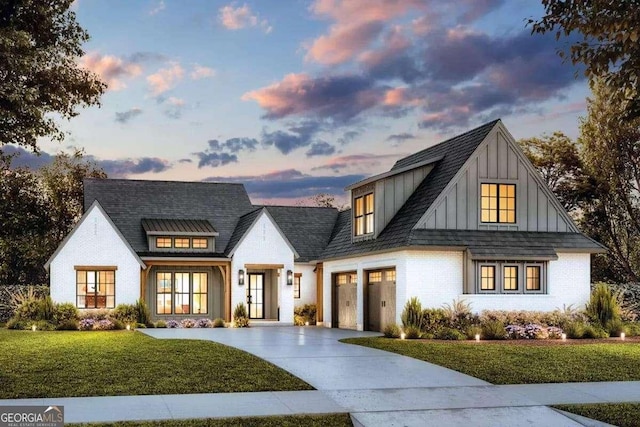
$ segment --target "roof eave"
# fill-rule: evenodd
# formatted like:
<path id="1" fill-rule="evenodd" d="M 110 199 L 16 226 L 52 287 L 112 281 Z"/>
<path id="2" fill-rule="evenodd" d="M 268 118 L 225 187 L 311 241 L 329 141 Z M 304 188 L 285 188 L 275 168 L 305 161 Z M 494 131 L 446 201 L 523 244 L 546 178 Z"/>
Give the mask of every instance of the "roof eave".
<path id="1" fill-rule="evenodd" d="M 443 159 L 445 156 L 437 156 L 414 164 L 401 168 L 393 170 L 393 169 L 383 173 L 375 175 L 350 185 L 345 188 L 345 192 L 379 180 L 397 175 L 408 171 L 435 163 Z"/>

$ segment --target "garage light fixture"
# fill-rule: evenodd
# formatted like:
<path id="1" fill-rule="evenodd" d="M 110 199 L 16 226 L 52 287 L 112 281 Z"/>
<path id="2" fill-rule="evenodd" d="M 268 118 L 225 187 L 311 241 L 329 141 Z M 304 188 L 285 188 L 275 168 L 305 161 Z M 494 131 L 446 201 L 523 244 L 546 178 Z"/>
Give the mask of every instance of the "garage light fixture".
<path id="1" fill-rule="evenodd" d="M 287 270 L 287 285 L 292 286 L 293 284 L 293 274 L 292 270 Z"/>
<path id="2" fill-rule="evenodd" d="M 239 286 L 243 286 L 245 282 L 245 273 L 243 269 L 240 269 L 238 272 L 238 284 Z"/>

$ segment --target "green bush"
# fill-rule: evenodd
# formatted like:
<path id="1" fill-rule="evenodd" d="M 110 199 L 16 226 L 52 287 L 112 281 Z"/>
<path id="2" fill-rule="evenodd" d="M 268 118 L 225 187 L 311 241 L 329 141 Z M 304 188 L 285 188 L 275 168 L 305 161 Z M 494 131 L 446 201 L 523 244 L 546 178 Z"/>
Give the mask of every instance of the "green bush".
<path id="1" fill-rule="evenodd" d="M 485 320 L 481 326 L 483 339 L 488 340 L 503 340 L 507 338 L 507 334 L 506 332 L 504 323 L 498 320 Z"/>
<path id="2" fill-rule="evenodd" d="M 571 322 L 566 325 L 564 330 L 568 338 L 573 339 L 579 339 L 583 338 L 585 331 L 586 324 L 579 322 Z"/>
<path id="3" fill-rule="evenodd" d="M 421 338 L 422 334 L 421 330 L 418 327 L 411 325 L 404 327 L 404 332 L 406 340 L 407 339 L 417 339 Z"/>
<path id="4" fill-rule="evenodd" d="M 137 323 L 142 324 L 148 326 L 152 325 L 150 310 L 144 301 L 140 299 L 138 299 L 135 304 L 136 311 L 137 315 Z"/>
<path id="5" fill-rule="evenodd" d="M 627 335 L 631 337 L 640 336 L 640 323 L 634 322 L 630 322 L 626 324 L 627 334 Z"/>
<path id="6" fill-rule="evenodd" d="M 608 333 L 610 337 L 620 337 L 621 333 L 628 334 L 627 328 L 624 322 L 618 319 L 619 320 L 611 320 L 605 325 L 605 329 Z"/>
<path id="7" fill-rule="evenodd" d="M 69 319 L 64 321 L 57 323 L 56 330 L 62 331 L 73 330 L 78 330 L 79 328 L 79 323 L 77 320 Z"/>
<path id="8" fill-rule="evenodd" d="M 239 302 L 234 309 L 234 326 L 237 328 L 242 328 L 249 327 L 249 320 L 246 307 L 244 303 Z"/>
<path id="9" fill-rule="evenodd" d="M 136 329 L 143 329 L 147 328 L 146 324 L 142 323 L 136 323 L 135 326 Z"/>
<path id="10" fill-rule="evenodd" d="M 31 299 L 40 299 L 49 294 L 49 287 L 46 285 L 2 285 L 0 288 L 0 324 L 5 323 L 15 315 L 16 308 L 26 300 Z"/>
<path id="11" fill-rule="evenodd" d="M 60 303 L 54 305 L 54 311 L 53 320 L 55 324 L 60 325 L 67 322 L 72 321 L 79 321 L 79 311 L 73 303 Z"/>
<path id="12" fill-rule="evenodd" d="M 425 308 L 422 313 L 422 330 L 426 333 L 433 334 L 442 327 L 446 325 L 447 319 L 445 312 L 442 308 Z"/>
<path id="13" fill-rule="evenodd" d="M 445 327 L 439 330 L 435 335 L 435 339 L 446 340 L 466 340 L 466 335 L 456 329 Z"/>
<path id="14" fill-rule="evenodd" d="M 224 319 L 220 318 L 216 318 L 213 322 L 213 327 L 216 328 L 223 328 L 225 327 L 225 323 Z"/>
<path id="15" fill-rule="evenodd" d="M 600 326 L 586 325 L 584 331 L 582 338 L 590 339 L 609 338 L 609 333 Z"/>
<path id="16" fill-rule="evenodd" d="M 478 325 L 472 325 L 467 328 L 465 332 L 466 337 L 471 340 L 475 338 L 476 334 L 482 337 L 482 328 Z"/>
<path id="17" fill-rule="evenodd" d="M 417 297 L 411 297 L 406 303 L 403 310 L 401 317 L 402 324 L 404 329 L 406 334 L 406 328 L 411 327 L 421 330 L 423 325 L 423 313 L 421 303 Z"/>
<path id="18" fill-rule="evenodd" d="M 386 325 L 383 331 L 384 336 L 387 338 L 399 338 L 401 334 L 401 330 L 400 330 L 399 326 L 394 323 L 393 323 Z"/>
<path id="19" fill-rule="evenodd" d="M 155 324 L 155 327 L 158 328 L 167 328 L 167 324 L 166 322 L 162 320 L 158 320 Z"/>
<path id="20" fill-rule="evenodd" d="M 93 319 L 96 321 L 110 319 L 110 321 L 113 316 L 111 310 L 101 309 L 90 309 L 81 311 L 79 316 L 80 320 L 87 319 Z"/>
<path id="21" fill-rule="evenodd" d="M 112 323 L 112 325 L 111 329 L 116 330 L 122 330 L 126 329 L 126 324 L 123 322 L 117 319 L 110 319 Z"/>
<path id="22" fill-rule="evenodd" d="M 472 313 L 470 304 L 462 300 L 458 299 L 453 301 L 451 305 L 447 304 L 443 305 L 444 314 L 447 321 L 446 327 L 457 330 L 460 332 L 464 331 L 471 326 L 479 323 L 479 318 Z"/>
<path id="23" fill-rule="evenodd" d="M 27 321 L 21 320 L 16 317 L 12 317 L 6 324 L 6 328 L 8 329 L 17 330 L 22 330 L 27 329 L 28 325 Z"/>
<path id="24" fill-rule="evenodd" d="M 604 326 L 610 321 L 620 319 L 621 309 L 619 294 L 618 293 L 614 293 L 608 285 L 604 283 L 598 283 L 591 293 L 590 300 L 586 307 L 586 311 L 589 317 L 593 322 L 597 322 L 600 326 Z"/>
<path id="25" fill-rule="evenodd" d="M 317 308 L 315 304 L 306 304 L 302 306 L 295 307 L 294 312 L 294 322 L 298 316 L 297 323 L 298 326 L 304 326 L 308 321 L 310 325 L 316 325 L 316 318 Z"/>
<path id="26" fill-rule="evenodd" d="M 133 324 L 137 323 L 138 315 L 138 310 L 136 305 L 132 304 L 119 304 L 116 308 L 111 311 L 110 316 L 112 318 L 126 324 Z"/>

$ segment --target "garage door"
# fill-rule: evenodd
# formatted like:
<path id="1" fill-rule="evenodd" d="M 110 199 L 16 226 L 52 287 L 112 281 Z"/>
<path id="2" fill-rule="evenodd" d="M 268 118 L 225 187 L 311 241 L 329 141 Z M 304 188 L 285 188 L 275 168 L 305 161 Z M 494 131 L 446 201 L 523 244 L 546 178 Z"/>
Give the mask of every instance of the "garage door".
<path id="1" fill-rule="evenodd" d="M 334 306 L 335 312 L 334 317 L 334 321 L 337 327 L 345 329 L 356 329 L 357 292 L 357 277 L 356 273 L 340 273 L 335 275 L 334 285 Z"/>
<path id="2" fill-rule="evenodd" d="M 381 270 L 368 271 L 366 275 L 367 279 L 368 312 L 367 327 L 368 330 L 382 332 L 387 324 L 396 323 L 396 274 L 395 269 L 385 269 Z"/>

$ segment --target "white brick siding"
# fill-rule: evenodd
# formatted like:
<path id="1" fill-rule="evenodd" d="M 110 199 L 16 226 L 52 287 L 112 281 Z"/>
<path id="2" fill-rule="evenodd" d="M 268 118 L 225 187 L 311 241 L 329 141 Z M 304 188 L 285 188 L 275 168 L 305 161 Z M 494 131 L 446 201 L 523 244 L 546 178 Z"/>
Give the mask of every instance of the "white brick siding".
<path id="1" fill-rule="evenodd" d="M 89 211 L 87 215 L 60 249 L 52 261 L 50 267 L 50 289 L 52 299 L 56 302 L 71 302 L 76 304 L 76 275 L 75 266 L 116 266 L 115 279 L 115 305 L 123 303 L 130 304 L 140 298 L 140 275 L 141 267 L 137 260 L 100 209 L 95 204 Z"/>
<path id="2" fill-rule="evenodd" d="M 462 293 L 463 287 L 463 253 L 450 251 L 408 251 L 407 256 L 407 291 L 405 299 L 402 303 L 402 307 L 398 312 L 398 322 L 405 300 L 417 296 L 424 307 L 440 307 L 446 303 L 450 303 Z"/>
<path id="3" fill-rule="evenodd" d="M 308 264 L 296 263 L 294 269 L 294 273 L 301 273 L 300 298 L 298 299 L 294 299 L 294 307 L 302 306 L 306 304 L 316 304 L 317 295 L 316 282 L 315 264 Z"/>
<path id="4" fill-rule="evenodd" d="M 231 306 L 232 314 L 236 305 L 241 302 L 246 304 L 246 293 L 247 279 L 245 274 L 245 286 L 238 286 L 238 269 L 246 270 L 244 264 L 283 264 L 284 268 L 278 279 L 278 305 L 280 309 L 280 322 L 285 323 L 293 323 L 293 310 L 294 306 L 293 287 L 286 284 L 286 270 L 294 270 L 294 254 L 268 215 L 261 213 L 259 217 L 235 251 L 232 258 L 231 268 L 232 272 L 231 281 Z"/>

